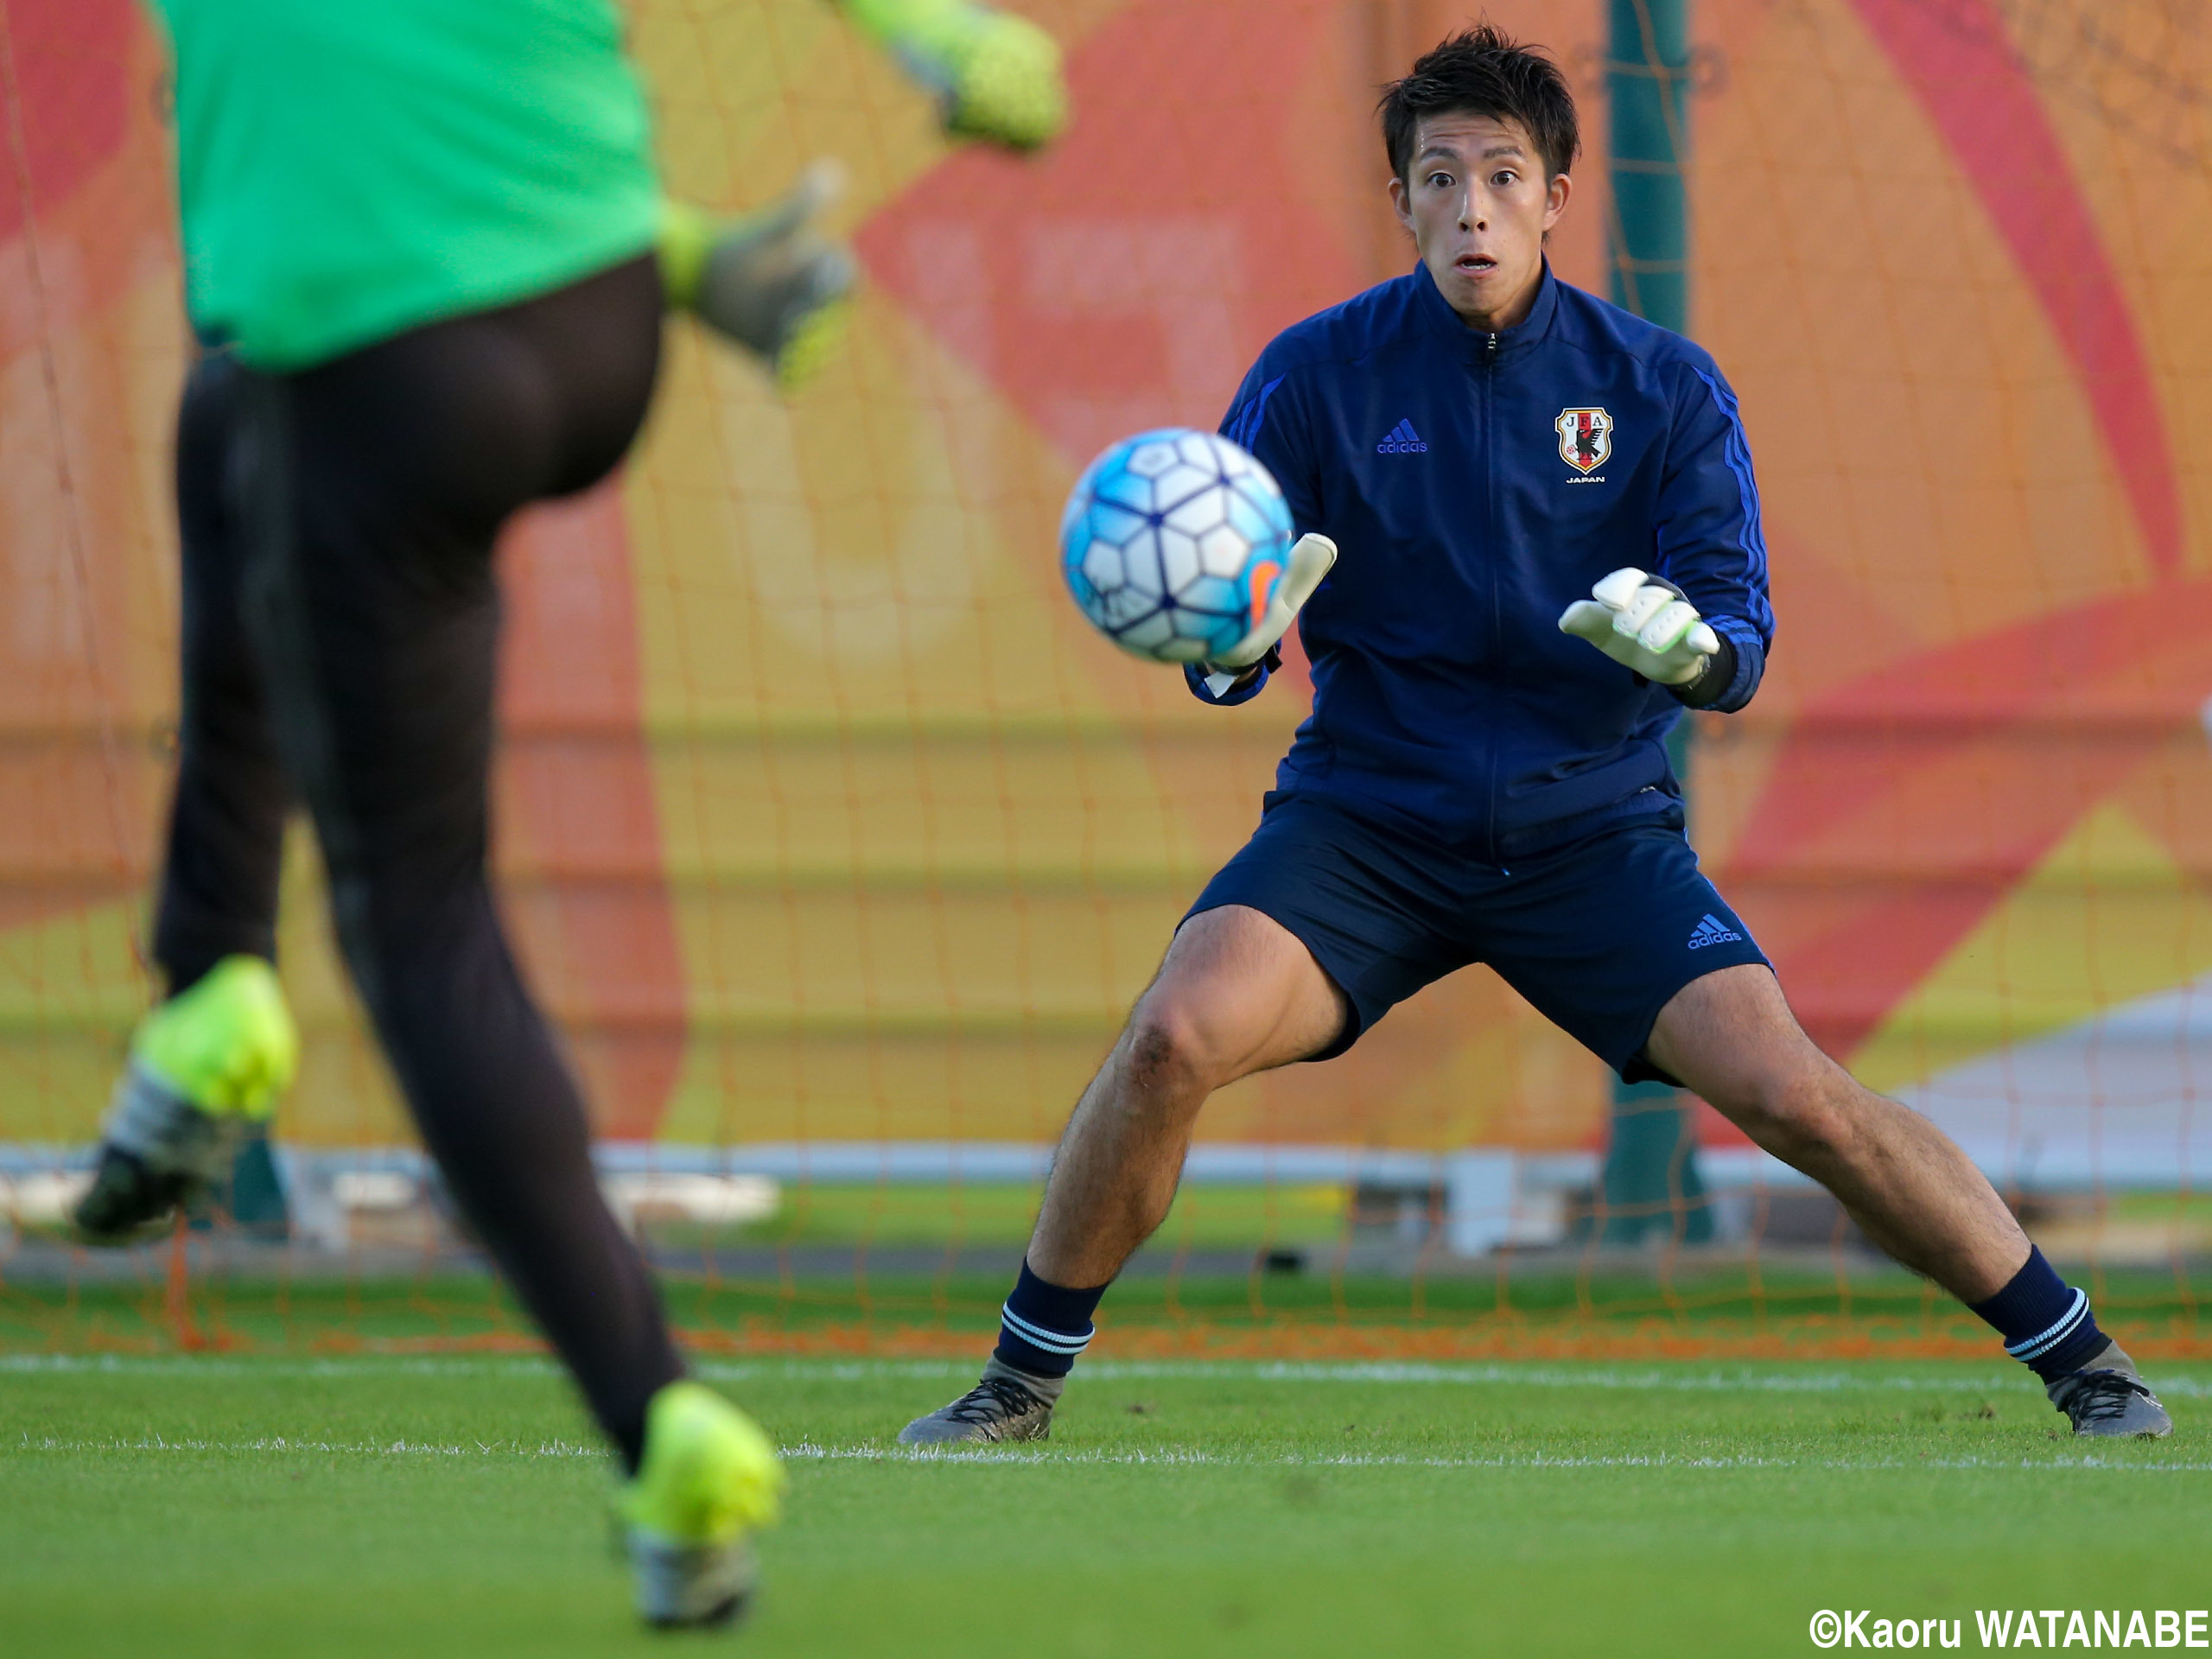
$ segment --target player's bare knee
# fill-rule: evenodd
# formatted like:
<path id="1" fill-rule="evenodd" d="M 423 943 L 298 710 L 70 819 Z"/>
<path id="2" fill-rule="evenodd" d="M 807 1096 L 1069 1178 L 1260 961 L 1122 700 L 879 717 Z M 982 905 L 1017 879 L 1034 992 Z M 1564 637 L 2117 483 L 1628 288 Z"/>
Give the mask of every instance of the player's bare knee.
<path id="1" fill-rule="evenodd" d="M 1750 1081 L 1728 1113 L 1761 1147 L 1801 1168 L 1807 1160 L 1823 1163 L 1849 1157 L 1856 1135 L 1850 1091 L 1836 1088 L 1833 1078 L 1814 1072 L 1793 1071 L 1771 1074 Z"/>
<path id="2" fill-rule="evenodd" d="M 1214 1076 L 1219 1068 L 1204 1033 L 1203 1025 L 1185 1005 L 1173 999 L 1147 1000 L 1138 1007 L 1130 1023 L 1124 1054 L 1125 1077 L 1134 1086 L 1147 1096 L 1174 1096 L 1208 1091 L 1217 1085 Z"/>

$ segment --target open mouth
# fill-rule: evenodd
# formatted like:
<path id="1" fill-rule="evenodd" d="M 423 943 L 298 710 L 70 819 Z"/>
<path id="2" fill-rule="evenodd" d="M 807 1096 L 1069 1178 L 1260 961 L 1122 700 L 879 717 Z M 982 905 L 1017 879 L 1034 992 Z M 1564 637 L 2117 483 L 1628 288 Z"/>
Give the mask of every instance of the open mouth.
<path id="1" fill-rule="evenodd" d="M 1473 276 L 1485 276 L 1496 269 L 1497 261 L 1490 256 L 1478 254 L 1466 254 L 1459 257 L 1455 262 L 1456 268 L 1463 274 Z"/>

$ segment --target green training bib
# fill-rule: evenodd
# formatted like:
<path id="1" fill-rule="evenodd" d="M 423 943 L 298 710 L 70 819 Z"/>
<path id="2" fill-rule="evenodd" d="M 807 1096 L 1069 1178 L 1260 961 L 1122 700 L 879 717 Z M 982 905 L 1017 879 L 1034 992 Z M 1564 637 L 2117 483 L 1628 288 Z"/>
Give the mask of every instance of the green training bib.
<path id="1" fill-rule="evenodd" d="M 302 369 L 431 321 L 498 307 L 548 291 L 650 248 L 662 209 L 642 89 L 622 49 L 620 22 L 612 0 L 153 0 L 174 49 L 179 183 L 190 315 L 203 335 L 230 340 L 247 364 L 269 372 Z"/>

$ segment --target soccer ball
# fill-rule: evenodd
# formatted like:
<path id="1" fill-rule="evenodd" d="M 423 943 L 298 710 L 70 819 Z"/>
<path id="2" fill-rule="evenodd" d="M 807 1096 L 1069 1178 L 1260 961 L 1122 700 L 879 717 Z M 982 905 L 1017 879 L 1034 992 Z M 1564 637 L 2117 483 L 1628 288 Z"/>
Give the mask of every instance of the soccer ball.
<path id="1" fill-rule="evenodd" d="M 1293 528 L 1287 505 L 1274 480 L 1252 455 L 1218 435 L 1181 428 L 1142 433 L 1112 445 L 1078 479 L 1063 515 L 1060 540 L 1064 575 L 1079 607 L 1098 629 L 1131 654 L 1161 662 L 1193 663 L 1217 657 L 1241 639 L 1265 610 L 1283 571 Z"/>

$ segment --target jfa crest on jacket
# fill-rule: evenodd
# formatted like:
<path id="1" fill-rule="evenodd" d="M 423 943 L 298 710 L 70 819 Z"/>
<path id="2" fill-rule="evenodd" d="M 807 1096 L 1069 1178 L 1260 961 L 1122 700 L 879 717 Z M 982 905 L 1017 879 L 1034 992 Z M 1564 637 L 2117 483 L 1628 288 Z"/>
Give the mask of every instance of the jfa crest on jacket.
<path id="1" fill-rule="evenodd" d="M 1554 423 L 1560 435 L 1560 453 L 1562 460 L 1586 476 L 1603 465 L 1611 454 L 1612 422 L 1609 412 L 1602 408 L 1563 409 Z"/>
<path id="2" fill-rule="evenodd" d="M 1758 688 L 1773 627 L 1756 483 L 1735 397 L 1704 350 L 1546 274 L 1528 319 L 1495 335 L 1467 328 L 1420 267 L 1280 334 L 1248 375 L 1221 429 L 1261 458 L 1285 489 L 1298 531 L 1325 533 L 1341 549 L 1335 569 L 1300 616 L 1300 637 L 1313 669 L 1314 707 L 1279 770 L 1278 788 L 1412 822 L 1447 843 L 1508 855 L 1616 815 L 1667 810 L 1680 800 L 1662 743 L 1679 702 L 1555 626 L 1560 613 L 1613 569 L 1633 565 L 1673 580 L 1735 651 L 1735 675 L 1713 708 L 1740 709 Z M 1264 680 L 1217 700 L 1194 670 L 1189 682 L 1203 701 L 1243 702 Z"/>

